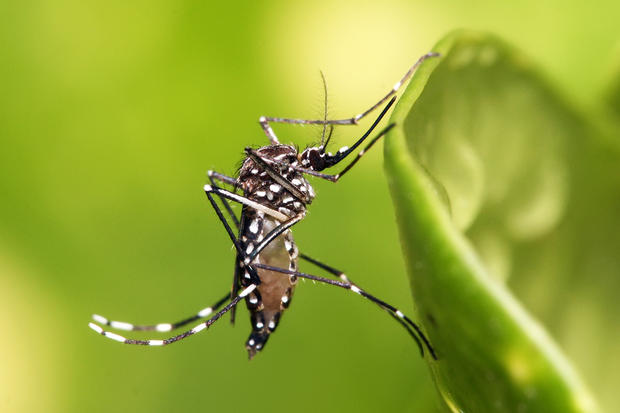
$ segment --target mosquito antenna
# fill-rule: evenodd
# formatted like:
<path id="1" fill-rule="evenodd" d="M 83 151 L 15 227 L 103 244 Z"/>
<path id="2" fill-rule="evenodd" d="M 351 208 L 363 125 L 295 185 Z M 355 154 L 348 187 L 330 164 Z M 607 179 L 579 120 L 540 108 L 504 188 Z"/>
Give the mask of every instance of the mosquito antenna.
<path id="1" fill-rule="evenodd" d="M 320 73 L 323 85 L 324 93 L 324 114 L 323 125 L 320 148 L 323 152 L 326 145 L 324 142 L 327 127 L 328 107 L 328 99 L 327 84 L 326 79 L 324 74 L 321 69 Z M 331 137 L 331 131 L 330 134 Z M 329 142 L 329 136 L 328 139 Z"/>

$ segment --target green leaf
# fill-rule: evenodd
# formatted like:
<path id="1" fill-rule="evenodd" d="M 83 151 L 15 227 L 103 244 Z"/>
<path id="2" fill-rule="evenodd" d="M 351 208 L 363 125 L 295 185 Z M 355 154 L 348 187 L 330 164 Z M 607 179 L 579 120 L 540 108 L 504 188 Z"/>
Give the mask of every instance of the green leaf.
<path id="1" fill-rule="evenodd" d="M 445 407 L 453 412 L 597 412 L 596 403 L 558 347 L 543 328 L 524 308 L 503 283 L 522 263 L 515 259 L 516 249 L 552 234 L 565 217 L 570 196 L 570 144 L 584 134 L 585 125 L 530 66 L 526 58 L 494 37 L 468 32 L 455 32 L 439 42 L 433 50 L 443 56 L 425 62 L 418 70 L 393 113 L 392 120 L 397 125 L 390 133 L 385 142 L 386 169 L 400 230 L 402 245 L 413 293 L 425 329 L 438 355 L 438 361 L 426 357 Z"/>

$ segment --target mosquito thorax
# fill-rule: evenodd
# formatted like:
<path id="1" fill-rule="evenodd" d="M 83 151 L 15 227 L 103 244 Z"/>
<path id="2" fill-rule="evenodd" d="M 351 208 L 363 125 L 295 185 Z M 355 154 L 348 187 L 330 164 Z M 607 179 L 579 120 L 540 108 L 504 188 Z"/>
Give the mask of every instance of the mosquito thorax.
<path id="1" fill-rule="evenodd" d="M 290 145 L 277 144 L 262 147 L 253 151 L 271 170 L 277 172 L 277 179 L 265 169 L 265 165 L 260 165 L 250 156 L 246 157 L 241 167 L 237 181 L 239 186 L 247 197 L 255 201 L 269 206 L 288 216 L 292 216 L 305 210 L 307 204 L 311 203 L 315 195 L 313 188 L 297 168 L 301 167 L 297 149 Z M 252 149 L 246 149 L 247 154 Z"/>

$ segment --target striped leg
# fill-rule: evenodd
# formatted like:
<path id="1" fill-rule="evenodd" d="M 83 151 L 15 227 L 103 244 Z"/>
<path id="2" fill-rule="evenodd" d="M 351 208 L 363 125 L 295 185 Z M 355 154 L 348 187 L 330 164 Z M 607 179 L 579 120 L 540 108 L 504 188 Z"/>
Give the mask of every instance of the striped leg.
<path id="1" fill-rule="evenodd" d="M 325 168 L 330 168 L 336 165 L 342 161 L 367 139 L 385 116 L 390 108 L 394 103 L 396 98 L 394 96 L 384 108 L 366 132 L 350 147 L 343 147 L 333 156 L 330 152 L 325 158 Z M 297 171 L 324 179 L 335 183 L 358 162 L 365 153 L 381 138 L 386 135 L 389 130 L 393 128 L 396 124 L 390 124 L 385 128 L 367 144 L 349 164 L 339 173 L 334 175 L 323 173 L 314 169 L 308 168 L 301 166 L 292 166 Z M 302 193 L 289 182 L 277 171 L 271 166 L 273 160 L 261 157 L 256 151 L 249 147 L 245 150 L 247 155 L 251 158 L 259 165 L 279 184 L 285 188 L 306 205 L 310 200 L 307 195 Z M 325 146 L 329 141 L 329 136 L 327 141 L 317 149 L 324 152 Z"/>
<path id="2" fill-rule="evenodd" d="M 304 260 L 311 263 L 320 268 L 341 279 L 343 282 L 353 284 L 348 278 L 343 272 L 332 267 L 306 255 L 307 254 L 300 253 L 299 257 Z"/>
<path id="3" fill-rule="evenodd" d="M 240 195 L 231 192 L 223 189 L 214 185 L 205 185 L 204 190 L 208 197 L 213 193 L 219 196 L 241 204 L 246 205 L 258 211 L 260 211 L 280 221 L 284 221 L 288 219 L 288 216 L 278 211 L 265 206 Z"/>
<path id="4" fill-rule="evenodd" d="M 236 179 L 219 173 L 208 169 L 207 174 L 210 181 L 213 186 L 217 186 L 215 180 L 228 184 L 232 186 L 236 189 L 237 187 L 237 183 Z M 232 209 L 226 198 L 220 196 L 220 199 L 232 220 L 236 228 L 239 228 L 239 220 Z"/>
<path id="5" fill-rule="evenodd" d="M 418 325 L 413 322 L 412 320 L 399 310 L 393 306 L 370 294 L 360 288 L 356 285 L 349 282 L 345 282 L 312 275 L 299 272 L 257 263 L 254 263 L 255 267 L 285 274 L 292 275 L 332 285 L 355 292 L 383 308 L 405 322 L 408 325 L 415 331 L 426 347 L 429 351 L 433 359 L 437 360 L 436 354 L 430 343 Z M 423 356 L 425 354 L 422 346 L 419 347 Z"/>
<path id="6" fill-rule="evenodd" d="M 312 120 L 272 117 L 267 117 L 263 116 L 258 120 L 273 145 L 279 143 L 269 123 L 268 122 L 294 124 L 310 124 L 333 125 L 355 125 L 363 118 L 375 110 L 396 94 L 402 85 L 409 79 L 420 64 L 426 59 L 439 56 L 437 53 L 427 53 L 419 58 L 416 62 L 398 82 L 393 87 L 390 91 L 375 104 L 365 111 L 357 115 L 347 119 L 331 120 L 322 119 L 318 120 Z"/>
<path id="7" fill-rule="evenodd" d="M 205 191 L 212 205 L 234 244 L 240 256 L 244 257 L 244 264 L 249 265 L 267 245 L 284 232 L 302 220 L 306 216 L 302 213 L 291 218 L 273 209 L 266 207 L 240 195 L 234 194 L 217 187 L 209 185 L 205 185 Z M 253 208 L 264 213 L 272 216 L 282 222 L 272 230 L 263 238 L 259 244 L 250 250 L 242 251 L 234 234 L 230 226 L 224 217 L 219 207 L 214 200 L 210 193 L 223 196 L 234 201 Z"/>
<path id="8" fill-rule="evenodd" d="M 209 185 L 205 185 L 204 189 L 209 201 L 229 236 L 239 256 L 245 257 L 245 253 L 241 247 L 238 240 L 228 222 L 224 216 L 220 208 L 213 198 L 212 193 L 214 193 L 219 196 L 223 196 L 234 201 L 244 204 L 248 202 L 254 202 L 244 197 L 229 192 L 217 187 Z M 252 284 L 260 285 L 260 280 L 256 271 L 253 266 L 249 264 L 245 266 L 246 272 Z M 278 212 L 267 207 L 262 207 L 265 209 L 286 217 L 285 215 Z M 235 291 L 235 286 L 233 286 L 233 291 Z"/>
<path id="9" fill-rule="evenodd" d="M 260 280 L 252 262 L 264 248 L 278 236 L 303 219 L 305 215 L 301 214 L 291 218 L 277 211 L 259 204 L 249 199 L 239 195 L 231 193 L 215 186 L 205 185 L 205 192 L 212 206 L 234 245 L 239 257 L 243 257 L 243 260 L 245 277 L 252 283 L 258 285 L 260 284 Z M 258 245 L 249 244 L 245 251 L 241 247 L 228 222 L 223 215 L 221 210 L 213 198 L 212 193 L 253 208 L 266 214 L 276 217 L 278 220 L 283 222 L 267 234 Z M 231 296 L 234 296 L 238 288 L 240 269 L 236 264 Z M 231 322 L 234 322 L 235 310 L 231 311 Z"/>
<path id="10" fill-rule="evenodd" d="M 227 294 L 212 306 L 203 309 L 194 315 L 185 319 L 172 323 L 160 323 L 152 325 L 137 325 L 125 322 L 110 320 L 98 314 L 93 314 L 92 319 L 101 324 L 118 330 L 133 331 L 151 331 L 166 332 L 171 331 L 198 320 L 206 317 L 210 315 L 230 299 L 230 294 Z"/>
<path id="11" fill-rule="evenodd" d="M 256 289 L 257 285 L 255 284 L 251 284 L 243 290 L 221 310 L 208 320 L 197 325 L 195 327 L 180 334 L 163 340 L 155 339 L 141 340 L 129 339 L 111 332 L 103 330 L 103 328 L 94 323 L 89 323 L 89 327 L 98 333 L 110 339 L 126 344 L 156 346 L 168 345 L 186 338 L 203 330 L 208 328 L 225 314 L 237 305 L 240 300 Z"/>
<path id="12" fill-rule="evenodd" d="M 336 269 L 330 266 L 308 256 L 304 254 L 300 254 L 300 258 L 311 263 L 333 275 L 339 278 L 344 282 L 353 286 L 359 287 L 348 278 L 343 272 Z M 384 310 L 405 328 L 413 339 L 415 340 L 423 355 L 422 344 L 416 333 L 404 320 L 399 317 L 394 313 L 387 308 L 377 303 L 378 306 Z"/>
<path id="13" fill-rule="evenodd" d="M 217 187 L 215 180 L 231 185 L 235 190 L 237 187 L 237 181 L 235 178 L 227 176 L 211 170 L 208 170 L 207 174 L 212 185 Z M 231 207 L 228 199 L 222 196 L 219 196 L 221 202 L 223 203 L 226 210 L 236 229 L 239 230 L 240 226 L 240 222 Z M 240 275 L 240 267 L 235 263 L 233 274 L 233 278 L 230 296 L 230 298 L 234 297 L 238 292 Z M 236 307 L 230 311 L 230 318 L 231 324 L 235 324 Z"/>

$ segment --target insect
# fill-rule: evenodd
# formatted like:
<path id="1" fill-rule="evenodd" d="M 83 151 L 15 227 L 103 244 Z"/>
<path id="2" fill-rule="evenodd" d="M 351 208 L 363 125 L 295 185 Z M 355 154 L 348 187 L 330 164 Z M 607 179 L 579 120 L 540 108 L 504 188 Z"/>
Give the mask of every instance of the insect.
<path id="1" fill-rule="evenodd" d="M 272 117 L 260 117 L 259 122 L 271 144 L 255 149 L 249 147 L 245 149 L 245 158 L 236 179 L 213 171 L 207 172 L 210 182 L 204 189 L 209 201 L 228 234 L 236 250 L 236 260 L 232 290 L 211 306 L 203 309 L 192 316 L 174 323 L 161 323 L 153 325 L 137 325 L 108 319 L 99 315 L 93 315 L 94 323 L 88 323 L 94 331 L 110 339 L 127 344 L 154 346 L 162 346 L 177 342 L 208 328 L 229 311 L 233 322 L 237 304 L 244 299 L 249 311 L 252 329 L 246 345 L 250 360 L 263 349 L 272 333 L 276 330 L 284 312 L 290 306 L 298 278 L 304 278 L 339 287 L 361 295 L 387 312 L 406 329 L 416 342 L 423 356 L 425 346 L 435 360 L 435 351 L 417 324 L 395 307 L 370 294 L 351 281 L 343 272 L 299 252 L 290 229 L 305 217 L 307 207 L 315 197 L 314 190 L 305 177 L 309 175 L 335 183 L 351 169 L 372 146 L 395 125 L 389 125 L 371 138 L 363 149 L 338 174 L 328 174 L 321 172 L 341 163 L 369 137 L 395 101 L 395 94 L 423 61 L 439 54 L 429 53 L 422 56 L 418 60 L 385 96 L 367 110 L 351 118 L 336 120 L 310 120 Z M 320 145 L 309 147 L 300 152 L 293 146 L 280 143 L 269 123 L 323 124 L 323 132 Z M 370 127 L 351 147 L 342 147 L 334 154 L 326 151 L 335 125 L 352 125 L 385 104 L 384 108 Z M 207 320 L 180 334 L 166 339 L 139 340 L 127 338 L 103 329 L 100 324 L 119 330 L 168 332 L 210 316 Z M 298 259 L 306 261 L 329 273 L 334 279 L 298 272 Z M 229 202 L 242 204 L 240 219 L 236 216 Z M 230 186 L 231 190 L 225 189 L 224 185 Z M 325 137 L 329 125 L 329 135 Z"/>

